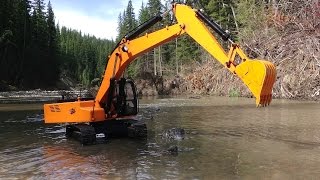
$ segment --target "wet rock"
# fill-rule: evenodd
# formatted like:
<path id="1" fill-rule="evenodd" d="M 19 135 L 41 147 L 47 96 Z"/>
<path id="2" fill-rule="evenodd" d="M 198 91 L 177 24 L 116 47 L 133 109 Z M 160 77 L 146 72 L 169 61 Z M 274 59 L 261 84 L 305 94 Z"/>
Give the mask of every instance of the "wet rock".
<path id="1" fill-rule="evenodd" d="M 189 99 L 200 99 L 202 97 L 200 96 L 190 96 Z"/>
<path id="2" fill-rule="evenodd" d="M 181 128 L 173 128 L 171 129 L 166 130 L 161 134 L 162 138 L 162 139 L 175 140 L 180 140 L 184 139 L 185 135 L 185 130 Z"/>
<path id="3" fill-rule="evenodd" d="M 189 130 L 188 130 L 184 133 L 191 135 L 198 135 L 199 133 L 200 132 Z"/>
<path id="4" fill-rule="evenodd" d="M 179 150 L 178 147 L 179 146 L 173 145 L 171 146 L 167 149 L 168 153 L 173 154 L 177 154 Z"/>

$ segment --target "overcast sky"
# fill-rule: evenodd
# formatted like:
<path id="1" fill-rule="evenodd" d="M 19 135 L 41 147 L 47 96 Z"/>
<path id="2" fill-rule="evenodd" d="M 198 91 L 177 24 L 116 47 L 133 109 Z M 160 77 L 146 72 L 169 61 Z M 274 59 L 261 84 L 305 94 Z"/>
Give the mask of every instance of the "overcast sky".
<path id="1" fill-rule="evenodd" d="M 78 30 L 80 30 L 84 33 L 88 33 L 95 36 L 99 38 L 115 39 L 117 34 L 117 26 L 118 16 L 120 12 L 124 11 L 128 3 L 128 0 L 50 0 L 54 11 L 55 15 L 55 19 L 56 23 L 59 23 L 60 27 L 63 26 L 69 27 Z M 132 0 L 133 6 L 137 17 L 142 1 L 147 2 L 147 0 Z M 47 3 L 49 0 L 46 0 Z"/>

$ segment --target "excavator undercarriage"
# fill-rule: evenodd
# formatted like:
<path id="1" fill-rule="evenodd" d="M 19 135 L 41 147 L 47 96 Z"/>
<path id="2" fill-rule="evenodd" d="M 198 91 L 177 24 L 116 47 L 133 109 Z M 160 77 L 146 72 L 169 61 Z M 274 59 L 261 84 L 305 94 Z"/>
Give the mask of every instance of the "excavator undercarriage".
<path id="1" fill-rule="evenodd" d="M 110 118 L 106 121 L 102 121 L 86 123 L 80 123 L 70 124 L 66 126 L 66 137 L 75 139 L 79 141 L 83 144 L 93 144 L 99 142 L 106 142 L 108 137 L 122 137 L 141 138 L 145 138 L 147 135 L 147 129 L 146 124 L 139 120 L 135 119 L 135 116 L 138 112 L 138 100 L 135 85 L 133 81 L 134 80 L 122 78 L 118 81 L 112 78 L 109 94 L 109 100 L 105 106 L 105 111 Z M 120 116 L 122 118 L 116 118 Z"/>
<path id="2" fill-rule="evenodd" d="M 108 138 L 113 137 L 128 137 L 132 138 L 143 139 L 147 137 L 147 128 L 146 124 L 138 120 L 132 119 L 116 119 L 100 122 L 87 124 L 83 123 L 79 124 L 70 124 L 66 126 L 66 138 L 73 138 L 77 140 L 82 144 L 86 145 L 90 144 L 103 143 L 107 142 Z"/>

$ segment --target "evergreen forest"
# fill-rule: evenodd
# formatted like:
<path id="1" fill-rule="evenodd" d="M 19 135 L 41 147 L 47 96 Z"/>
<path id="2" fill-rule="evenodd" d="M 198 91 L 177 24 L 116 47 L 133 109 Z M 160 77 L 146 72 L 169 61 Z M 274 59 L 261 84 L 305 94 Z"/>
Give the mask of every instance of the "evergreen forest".
<path id="1" fill-rule="evenodd" d="M 0 90 L 6 90 L 4 85 L 9 85 L 18 89 L 55 89 L 56 84 L 59 79 L 66 77 L 73 79 L 80 84 L 88 86 L 95 77 L 101 77 L 106 63 L 106 58 L 113 48 L 115 44 L 113 40 L 100 39 L 88 34 L 65 27 L 60 27 L 55 21 L 54 11 L 50 1 L 46 5 L 44 0 L 3 0 L 0 5 Z"/>

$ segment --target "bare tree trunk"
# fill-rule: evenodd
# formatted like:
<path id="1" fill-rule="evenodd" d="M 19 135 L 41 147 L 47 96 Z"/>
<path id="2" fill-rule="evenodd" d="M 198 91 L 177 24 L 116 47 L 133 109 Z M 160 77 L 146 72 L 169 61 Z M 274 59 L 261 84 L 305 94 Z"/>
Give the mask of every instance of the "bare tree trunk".
<path id="1" fill-rule="evenodd" d="M 234 9 L 232 5 L 230 3 L 230 5 L 232 12 L 235 24 L 237 32 L 239 32 L 239 27 L 238 26 L 236 17 Z"/>
<path id="2" fill-rule="evenodd" d="M 145 71 L 149 71 L 149 60 L 148 62 L 149 57 L 149 53 L 148 51 L 145 59 L 146 67 Z"/>
<path id="3" fill-rule="evenodd" d="M 156 60 L 157 62 L 156 55 L 156 49 L 153 50 L 153 54 L 154 58 L 153 56 L 154 64 L 154 74 L 156 77 L 157 73 L 157 66 L 156 68 L 157 64 Z"/>
<path id="4" fill-rule="evenodd" d="M 159 46 L 159 75 L 162 76 L 162 61 L 161 50 L 161 46 Z"/>
<path id="5" fill-rule="evenodd" d="M 277 0 L 272 0 L 272 5 L 274 13 L 274 16 L 277 17 L 278 15 L 278 4 Z"/>
<path id="6" fill-rule="evenodd" d="M 176 74 L 179 74 L 179 67 L 177 53 L 177 44 L 178 42 L 176 37 L 175 41 L 176 39 L 175 44 L 175 58 L 176 70 Z"/>

